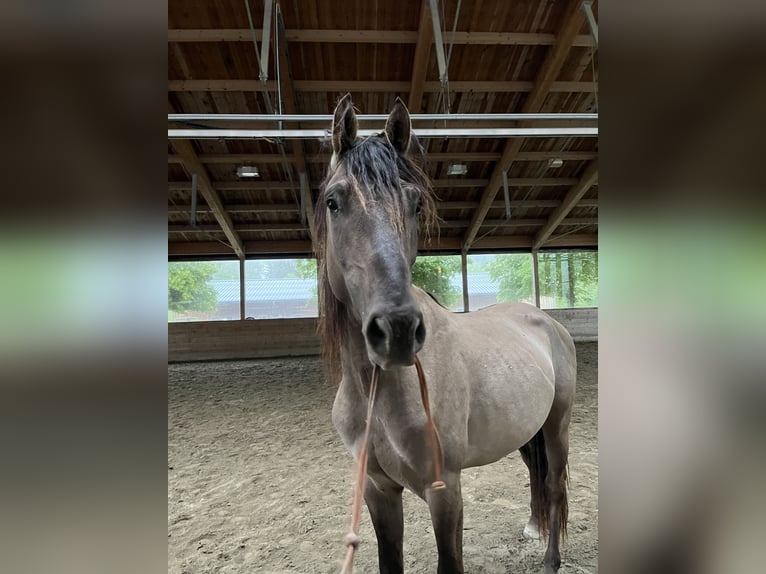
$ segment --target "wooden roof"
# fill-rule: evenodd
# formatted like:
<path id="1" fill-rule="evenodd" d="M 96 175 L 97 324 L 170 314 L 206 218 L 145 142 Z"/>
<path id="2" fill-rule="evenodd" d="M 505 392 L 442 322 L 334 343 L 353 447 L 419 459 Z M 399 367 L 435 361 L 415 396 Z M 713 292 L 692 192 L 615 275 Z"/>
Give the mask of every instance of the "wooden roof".
<path id="1" fill-rule="evenodd" d="M 331 114 L 338 98 L 349 91 L 361 114 L 385 114 L 400 96 L 413 113 L 444 113 L 446 96 L 441 86 L 428 1 L 289 0 L 278 2 L 284 33 L 277 33 L 273 11 L 267 83 L 262 83 L 245 0 L 170 0 L 168 19 L 168 113 L 229 114 L 267 114 L 279 109 L 277 86 L 281 87 L 282 113 Z M 458 253 L 462 250 L 596 247 L 597 243 L 598 181 L 598 137 L 470 138 L 452 137 L 425 140 L 429 172 L 439 199 L 440 230 L 422 250 Z M 311 253 L 311 230 L 301 208 L 300 173 L 305 172 L 314 204 L 329 156 L 326 146 L 319 140 L 168 139 L 169 256 L 173 257 Z M 449 113 L 596 113 L 598 56 L 580 1 L 441 0 L 441 25 L 448 62 Z M 262 49 L 264 0 L 249 0 L 257 46 Z M 190 226 L 191 174 L 197 173 L 199 197 L 195 227 Z M 261 176 L 251 181 L 236 177 L 238 165 L 257 165 Z M 507 221 L 501 174 L 508 172 L 512 217 Z M 557 120 L 536 126 L 596 126 L 595 122 Z M 457 161 L 468 165 L 467 175 L 448 176 L 448 164 Z M 450 122 L 449 127 L 486 127 L 488 122 Z M 330 128 L 324 123 L 304 122 L 289 128 Z M 198 125 L 234 128 L 231 122 L 217 121 Z M 551 157 L 565 160 L 560 169 L 547 166 Z M 419 123 L 413 128 L 444 127 L 444 123 Z M 255 125 L 275 129 L 275 123 Z M 191 127 L 175 122 L 168 127 Z M 592 7 L 598 19 L 598 1 Z M 506 121 L 502 127 L 519 127 Z"/>

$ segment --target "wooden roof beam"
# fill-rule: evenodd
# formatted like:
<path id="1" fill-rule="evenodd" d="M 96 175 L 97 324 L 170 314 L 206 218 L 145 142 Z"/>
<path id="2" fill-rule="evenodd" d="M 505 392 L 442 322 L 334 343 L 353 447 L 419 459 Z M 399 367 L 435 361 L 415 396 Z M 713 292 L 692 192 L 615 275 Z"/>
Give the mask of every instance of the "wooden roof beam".
<path id="1" fill-rule="evenodd" d="M 224 204 L 226 211 L 231 214 L 236 213 L 287 213 L 294 214 L 300 211 L 299 207 L 292 203 L 258 204 Z M 512 208 L 528 209 L 533 208 L 555 208 L 561 205 L 561 200 L 512 200 L 510 204 Z M 472 209 L 479 205 L 477 201 L 442 201 L 437 203 L 437 210 L 453 210 Z M 191 212 L 191 205 L 185 204 L 168 205 L 168 214 L 185 214 Z M 598 199 L 581 199 L 575 207 L 592 208 L 598 208 Z M 211 208 L 204 204 L 197 207 L 197 213 L 212 213 Z M 495 201 L 492 206 L 493 209 L 503 209 L 505 205 L 504 201 Z"/>
<path id="2" fill-rule="evenodd" d="M 271 164 L 280 164 L 285 160 L 293 164 L 298 160 L 292 155 L 288 155 L 284 158 L 279 154 L 199 154 L 198 157 L 203 164 L 237 164 L 249 162 Z M 431 162 L 450 161 L 459 160 L 465 163 L 498 161 L 501 157 L 501 152 L 436 152 L 427 154 L 426 159 Z M 552 158 L 559 158 L 565 161 L 572 161 L 591 160 L 597 158 L 597 152 L 571 152 L 539 151 L 541 152 L 518 152 L 515 161 L 545 161 Z M 330 159 L 330 154 L 306 154 L 305 159 L 306 163 L 328 163 Z M 171 153 L 168 157 L 168 163 L 182 163 L 180 157 Z"/>
<path id="3" fill-rule="evenodd" d="M 533 244 L 533 249 L 539 249 L 548 239 L 556 228 L 564 221 L 566 216 L 578 203 L 583 196 L 598 179 L 598 162 L 595 160 L 589 163 L 583 174 L 578 182 L 567 194 L 562 201 L 561 205 L 552 213 L 543 227 L 536 235 Z"/>
<path id="4" fill-rule="evenodd" d="M 267 232 L 271 233 L 284 232 L 301 232 L 307 230 L 307 226 L 301 223 L 240 223 L 235 225 L 236 232 Z M 542 218 L 532 219 L 488 220 L 483 221 L 482 227 L 512 228 L 517 227 L 538 227 L 547 226 L 549 220 Z M 197 233 L 220 232 L 220 228 L 216 225 L 202 224 L 192 226 L 185 224 L 168 224 L 168 233 Z M 586 218 L 572 218 L 559 220 L 557 225 L 598 225 L 598 218 L 590 217 Z M 468 224 L 468 220 L 446 220 L 439 224 L 439 228 L 446 229 L 463 228 Z"/>
<path id="5" fill-rule="evenodd" d="M 289 213 L 293 214 L 299 212 L 299 207 L 292 203 L 287 204 L 283 203 L 275 204 L 224 204 L 224 207 L 228 213 Z M 173 214 L 178 214 L 189 213 L 192 206 L 184 204 L 168 205 L 168 213 Z M 204 213 L 213 211 L 208 205 L 197 206 L 197 213 Z"/>
<path id="6" fill-rule="evenodd" d="M 298 114 L 295 102 L 295 89 L 287 43 L 284 38 L 286 34 L 279 5 L 277 7 L 277 13 L 276 32 L 282 41 L 278 42 L 280 72 L 281 78 L 286 79 L 282 82 L 284 114 Z M 295 167 L 298 172 L 298 182 L 300 191 L 301 203 L 305 206 L 307 221 L 312 239 L 314 235 L 314 209 L 311 191 L 311 184 L 307 167 L 302 141 L 295 139 L 291 143 Z M 296 127 L 300 128 L 302 124 L 298 123 Z"/>
<path id="7" fill-rule="evenodd" d="M 233 250 L 240 259 L 244 259 L 245 255 L 243 244 L 238 234 L 235 230 L 229 214 L 227 213 L 217 192 L 214 188 L 207 170 L 199 160 L 190 142 L 186 140 L 173 140 L 173 146 L 189 172 L 197 174 L 199 191 L 207 203 L 230 243 Z"/>
<path id="8" fill-rule="evenodd" d="M 232 221 L 214 187 L 207 170 L 200 161 L 194 148 L 189 140 L 174 140 L 171 144 L 182 161 L 188 172 L 197 174 L 199 192 L 205 200 L 230 243 L 232 248 L 239 259 L 244 259 L 245 255 L 244 246 L 240 237 L 234 229 Z M 168 113 L 176 113 L 174 106 L 168 100 Z"/>
<path id="9" fill-rule="evenodd" d="M 285 240 L 281 241 L 245 241 L 245 251 L 247 255 L 281 256 L 310 256 L 312 252 L 312 242 L 307 240 Z M 171 258 L 223 256 L 231 254 L 219 241 L 169 241 L 168 246 L 168 253 Z M 521 251 L 530 251 L 534 237 L 522 235 L 501 236 L 489 236 L 476 241 L 473 247 L 477 250 L 504 250 L 515 249 Z M 459 237 L 435 237 L 428 240 L 421 240 L 418 250 L 422 253 L 435 252 L 443 252 L 449 254 L 460 253 L 461 241 Z M 598 234 L 571 234 L 550 241 L 547 246 L 551 248 L 594 248 L 598 246 Z"/>
<path id="10" fill-rule="evenodd" d="M 584 24 L 584 14 L 579 8 L 581 0 L 570 0 L 564 20 L 563 27 L 556 39 L 555 43 L 549 50 L 536 79 L 534 88 L 527 97 L 522 107 L 521 113 L 531 113 L 539 111 L 543 103 L 562 67 L 577 34 Z M 498 191 L 502 185 L 503 173 L 507 171 L 519 153 L 523 142 L 523 138 L 513 138 L 506 143 L 500 161 L 496 164 L 489 182 L 482 195 L 479 206 L 474 213 L 470 224 L 464 236 L 462 249 L 464 253 L 469 250 Z"/>
<path id="11" fill-rule="evenodd" d="M 300 43 L 339 43 L 416 44 L 419 36 L 418 31 L 384 30 L 316 29 L 292 29 L 285 31 L 286 41 Z M 485 32 L 445 31 L 443 35 L 445 44 L 470 45 L 553 45 L 556 39 L 553 34 L 537 33 Z M 251 43 L 253 39 L 250 29 L 246 28 L 228 29 L 207 28 L 203 29 L 168 29 L 168 43 L 242 42 Z M 573 45 L 580 47 L 593 47 L 594 43 L 592 36 L 588 34 L 576 36 Z M 259 43 L 262 39 L 262 30 L 256 30 L 256 38 Z"/>
<path id="12" fill-rule="evenodd" d="M 557 208 L 563 203 L 559 200 L 510 200 L 511 209 Z M 437 209 L 442 210 L 450 210 L 473 209 L 477 207 L 479 203 L 478 201 L 443 201 L 437 203 Z M 585 208 L 598 208 L 598 199 L 583 199 L 575 206 Z M 505 201 L 494 201 L 491 207 L 493 209 L 505 209 Z"/>
<path id="13" fill-rule="evenodd" d="M 433 26 L 430 13 L 430 9 L 428 0 L 421 1 L 421 8 L 417 39 L 412 74 L 410 85 L 409 97 L 407 103 L 408 108 L 411 113 L 420 113 L 422 106 L 423 95 L 431 48 L 433 40 Z"/>
<path id="14" fill-rule="evenodd" d="M 294 80 L 293 85 L 295 92 L 363 93 L 367 92 L 384 93 L 410 93 L 411 82 L 405 81 L 355 80 Z M 263 83 L 256 79 L 176 79 L 168 81 L 168 92 L 248 92 L 275 91 L 277 87 L 274 79 Z M 457 92 L 497 93 L 522 93 L 534 91 L 535 83 L 526 81 L 457 81 L 450 81 L 450 91 Z M 590 81 L 561 81 L 550 84 L 548 91 L 566 93 L 594 93 L 599 86 Z M 440 81 L 423 82 L 423 92 L 434 93 L 441 91 Z"/>
<path id="15" fill-rule="evenodd" d="M 257 182 L 247 181 L 220 181 L 212 184 L 215 191 L 239 191 L 243 190 L 260 191 L 272 191 L 293 189 L 289 181 L 261 181 Z M 565 187 L 574 185 L 578 182 L 578 178 L 508 178 L 509 187 Z M 484 187 L 489 183 L 487 179 L 471 179 L 451 178 L 449 179 L 437 179 L 431 181 L 433 188 L 449 188 L 454 189 Z M 191 181 L 168 181 L 168 191 L 191 191 L 192 186 Z M 174 140 L 178 141 L 188 141 L 186 140 Z M 318 188 L 318 183 L 314 188 Z"/>

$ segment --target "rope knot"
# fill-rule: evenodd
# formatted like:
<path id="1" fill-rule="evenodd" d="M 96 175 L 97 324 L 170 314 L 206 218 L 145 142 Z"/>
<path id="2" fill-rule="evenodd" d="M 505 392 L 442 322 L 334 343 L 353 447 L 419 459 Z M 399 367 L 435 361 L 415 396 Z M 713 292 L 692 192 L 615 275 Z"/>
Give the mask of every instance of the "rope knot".
<path id="1" fill-rule="evenodd" d="M 359 536 L 353 532 L 349 532 L 344 538 L 344 542 L 347 547 L 351 547 L 355 550 L 357 549 L 361 541 Z"/>

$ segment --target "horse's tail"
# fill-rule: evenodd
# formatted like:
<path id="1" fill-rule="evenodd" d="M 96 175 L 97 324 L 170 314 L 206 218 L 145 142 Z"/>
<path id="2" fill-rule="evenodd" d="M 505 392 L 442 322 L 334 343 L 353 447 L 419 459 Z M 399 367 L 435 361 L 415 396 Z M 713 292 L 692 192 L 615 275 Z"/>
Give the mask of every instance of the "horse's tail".
<path id="1" fill-rule="evenodd" d="M 532 516 L 537 524 L 540 535 L 544 537 L 548 536 L 550 529 L 549 511 L 550 505 L 549 493 L 545 483 L 548 475 L 548 462 L 543 431 L 541 428 L 531 440 L 520 448 L 528 462 L 530 478 L 531 502 Z M 563 480 L 563 494 L 559 506 L 559 516 L 560 532 L 563 536 L 567 536 L 568 502 L 566 485 L 567 479 L 567 473 L 565 469 Z"/>

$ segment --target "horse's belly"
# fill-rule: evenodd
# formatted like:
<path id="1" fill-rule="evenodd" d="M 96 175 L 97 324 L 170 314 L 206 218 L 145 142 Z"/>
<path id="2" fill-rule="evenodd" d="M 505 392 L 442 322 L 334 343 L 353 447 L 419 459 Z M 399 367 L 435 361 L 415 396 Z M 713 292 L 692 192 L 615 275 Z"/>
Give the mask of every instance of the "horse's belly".
<path id="1" fill-rule="evenodd" d="M 499 389 L 495 387 L 491 389 L 480 389 L 471 402 L 471 407 L 468 424 L 468 443 L 464 467 L 478 466 L 491 463 L 518 449 L 529 441 L 542 426 L 550 411 L 554 397 L 554 385 L 552 378 L 541 376 L 520 379 Z"/>

